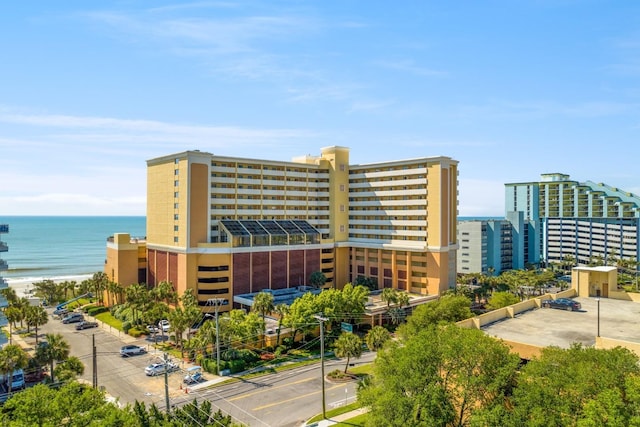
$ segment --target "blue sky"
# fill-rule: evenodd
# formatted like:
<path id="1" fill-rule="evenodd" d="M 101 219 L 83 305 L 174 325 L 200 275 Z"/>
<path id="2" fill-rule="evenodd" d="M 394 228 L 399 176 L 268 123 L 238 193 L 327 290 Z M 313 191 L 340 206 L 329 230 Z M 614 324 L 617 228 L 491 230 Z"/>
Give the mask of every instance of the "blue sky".
<path id="1" fill-rule="evenodd" d="M 638 175 L 640 122 L 640 3 L 577 0 L 467 1 L 217 1 L 182 2 L 144 1 L 51 1 L 4 2 L 0 8 L 0 171 L 0 215 L 145 215 L 147 159 L 191 149 L 229 156 L 286 160 L 305 154 L 319 154 L 321 147 L 339 145 L 351 148 L 351 162 L 357 164 L 429 156 L 447 155 L 459 161 L 459 215 L 464 216 L 503 216 L 505 182 L 537 181 L 542 173 L 562 172 L 579 181 L 594 180 L 640 194 Z"/>

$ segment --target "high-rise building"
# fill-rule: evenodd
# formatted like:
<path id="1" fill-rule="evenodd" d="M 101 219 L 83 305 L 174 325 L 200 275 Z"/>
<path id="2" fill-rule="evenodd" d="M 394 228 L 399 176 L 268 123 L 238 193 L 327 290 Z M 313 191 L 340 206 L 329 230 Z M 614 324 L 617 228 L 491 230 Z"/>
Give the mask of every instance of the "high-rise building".
<path id="1" fill-rule="evenodd" d="M 2 276 L 2 272 L 8 270 L 8 263 L 0 257 L 0 289 L 5 289 L 9 286 L 6 280 Z M 0 238 L 2 234 L 9 233 L 9 224 L 0 224 Z M 0 240 L 0 254 L 8 251 L 8 245 L 4 241 Z M 4 308 L 8 306 L 8 302 L 4 296 L 0 295 L 0 308 Z M 7 319 L 1 311 L 0 313 L 0 326 L 7 326 Z"/>
<path id="2" fill-rule="evenodd" d="M 568 259 L 578 264 L 588 264 L 599 259 L 606 263 L 614 259 L 623 259 L 635 262 L 640 261 L 639 241 L 640 197 L 631 193 L 602 183 L 573 181 L 567 174 L 553 173 L 542 175 L 539 182 L 511 183 L 505 185 L 505 208 L 508 216 L 510 212 L 520 212 L 525 225 L 522 239 L 523 249 L 520 265 L 563 262 Z"/>
<path id="3" fill-rule="evenodd" d="M 479 273 L 493 275 L 497 275 L 504 271 L 513 269 L 513 232 L 514 228 L 510 220 L 504 219 L 469 219 L 458 221 L 458 238 L 459 248 L 457 254 L 457 271 L 462 274 Z"/>
<path id="4" fill-rule="evenodd" d="M 126 287 L 145 270 L 148 285 L 170 280 L 179 293 L 192 289 L 203 307 L 212 298 L 233 299 L 234 295 L 269 289 L 291 288 L 308 284 L 312 273 L 321 271 L 327 279 L 326 286 L 339 287 L 362 276 L 374 281 L 379 288 L 389 287 L 425 295 L 435 295 L 455 284 L 457 239 L 457 161 L 447 157 L 428 157 L 360 165 L 349 164 L 349 148 L 334 146 L 323 148 L 319 156 L 309 155 L 283 161 L 227 157 L 199 151 L 189 151 L 152 159 L 147 162 L 147 241 L 134 242 L 126 235 L 118 235 L 107 245 L 106 274 Z"/>

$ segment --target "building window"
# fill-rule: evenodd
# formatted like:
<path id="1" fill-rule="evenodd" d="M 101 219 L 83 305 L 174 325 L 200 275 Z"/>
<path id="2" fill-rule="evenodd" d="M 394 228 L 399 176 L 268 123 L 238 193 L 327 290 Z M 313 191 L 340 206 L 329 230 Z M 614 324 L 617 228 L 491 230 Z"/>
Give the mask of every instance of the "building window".
<path id="1" fill-rule="evenodd" d="M 174 209 L 178 209 L 179 205 L 178 203 L 174 203 Z"/>
<path id="2" fill-rule="evenodd" d="M 175 169 L 174 171 L 174 175 L 179 175 L 179 169 Z"/>
<path id="3" fill-rule="evenodd" d="M 174 232 L 178 232 L 179 230 L 179 226 L 175 225 L 174 228 Z"/>
<path id="4" fill-rule="evenodd" d="M 344 192 L 345 190 L 345 186 L 344 184 L 340 184 L 339 188 L 341 192 Z"/>
<path id="5" fill-rule="evenodd" d="M 345 212 L 345 206 L 341 204 L 340 207 L 340 212 Z"/>
<path id="6" fill-rule="evenodd" d="M 345 232 L 345 227 L 344 225 L 340 225 L 339 229 L 341 233 Z"/>
<path id="7" fill-rule="evenodd" d="M 174 214 L 174 220 L 177 220 L 175 221 L 179 220 L 179 215 L 178 214 Z"/>
<path id="8" fill-rule="evenodd" d="M 174 243 L 178 243 L 179 242 L 179 238 L 177 237 L 178 236 L 174 237 Z"/>
<path id="9" fill-rule="evenodd" d="M 178 198 L 179 196 L 179 192 L 174 192 L 174 198 Z"/>
<path id="10" fill-rule="evenodd" d="M 340 164 L 339 166 L 339 170 L 341 171 L 345 171 L 346 167 L 345 168 L 345 164 Z"/>

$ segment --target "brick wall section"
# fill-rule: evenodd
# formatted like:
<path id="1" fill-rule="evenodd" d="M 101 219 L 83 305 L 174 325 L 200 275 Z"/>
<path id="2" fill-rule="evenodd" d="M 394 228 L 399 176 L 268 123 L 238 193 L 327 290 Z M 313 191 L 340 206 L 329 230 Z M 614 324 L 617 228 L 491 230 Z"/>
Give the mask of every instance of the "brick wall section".
<path id="1" fill-rule="evenodd" d="M 305 255 L 303 250 L 295 250 L 289 252 L 289 287 L 292 287 L 301 285 L 305 285 L 308 279 L 305 277 L 304 264 L 304 255 Z"/>
<path id="2" fill-rule="evenodd" d="M 174 289 L 177 289 L 178 279 L 178 255 L 175 253 L 169 253 L 169 260 L 168 264 L 169 266 L 168 279 L 173 285 Z"/>
<path id="3" fill-rule="evenodd" d="M 233 295 L 248 293 L 251 293 L 250 279 L 251 279 L 249 266 L 250 266 L 251 259 L 250 254 L 242 253 L 242 254 L 233 254 Z"/>
<path id="4" fill-rule="evenodd" d="M 312 273 L 316 271 L 321 271 L 321 252 L 318 248 L 314 250 L 305 250 L 305 280 L 307 283 Z"/>
<path id="5" fill-rule="evenodd" d="M 269 281 L 270 277 L 269 272 L 269 261 L 270 257 L 268 252 L 254 252 L 251 257 L 252 273 L 252 292 L 257 292 L 263 289 L 269 289 L 270 285 Z"/>
<path id="6" fill-rule="evenodd" d="M 287 251 L 277 251 L 275 252 L 271 252 L 271 289 L 280 289 L 288 287 L 287 284 Z"/>
<path id="7" fill-rule="evenodd" d="M 156 281 L 156 272 L 155 268 L 156 256 L 156 250 L 148 250 L 147 276 L 147 280 L 149 285 L 154 285 Z"/>

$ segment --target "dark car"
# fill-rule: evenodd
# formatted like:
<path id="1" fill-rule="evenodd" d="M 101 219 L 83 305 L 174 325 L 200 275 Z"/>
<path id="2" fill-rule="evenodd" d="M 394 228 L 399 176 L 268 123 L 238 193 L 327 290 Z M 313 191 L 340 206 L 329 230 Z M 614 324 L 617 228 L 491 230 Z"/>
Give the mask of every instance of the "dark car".
<path id="1" fill-rule="evenodd" d="M 569 311 L 576 311 L 581 309 L 581 304 L 578 302 L 568 298 L 559 298 L 554 300 L 553 299 L 545 300 L 541 303 L 543 308 L 554 308 L 561 309 Z"/>
<path id="2" fill-rule="evenodd" d="M 97 327 L 98 325 L 98 323 L 96 322 L 86 321 L 82 321 L 76 325 L 76 330 L 80 330 Z"/>

